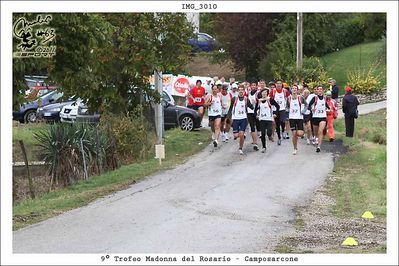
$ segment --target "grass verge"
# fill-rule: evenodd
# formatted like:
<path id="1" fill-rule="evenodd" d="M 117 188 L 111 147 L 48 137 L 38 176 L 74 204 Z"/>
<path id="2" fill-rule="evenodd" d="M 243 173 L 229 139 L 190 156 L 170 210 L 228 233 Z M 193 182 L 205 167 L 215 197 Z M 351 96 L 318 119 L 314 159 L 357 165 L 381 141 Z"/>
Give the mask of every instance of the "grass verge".
<path id="1" fill-rule="evenodd" d="M 386 82 L 386 63 L 381 57 L 381 52 L 385 43 L 382 41 L 378 41 L 374 42 L 364 43 L 343 49 L 340 51 L 328 54 L 321 58 L 329 76 L 337 81 L 337 84 L 340 88 L 340 94 L 344 94 L 344 88 L 348 80 L 347 75 L 349 71 L 360 68 L 363 69 L 367 69 L 378 62 L 380 62 L 376 68 L 376 71 L 383 73 L 380 86 L 385 86 Z"/>
<path id="2" fill-rule="evenodd" d="M 361 115 L 356 121 L 354 138 L 345 137 L 344 119 L 336 119 L 335 128 L 337 141 L 327 144 L 340 155 L 336 159 L 333 171 L 327 178 L 326 184 L 316 190 L 310 202 L 304 206 L 298 206 L 294 209 L 296 216 L 294 223 L 295 230 L 279 239 L 274 251 L 278 253 L 332 253 L 336 254 L 343 253 L 386 253 L 386 178 L 386 109 L 365 115 Z M 348 236 L 352 236 L 358 241 L 359 245 L 354 247 L 347 247 L 340 245 Z M 375 219 L 367 220 L 360 217 L 366 211 L 371 211 L 374 215 Z M 345 149 L 340 145 L 346 145 Z"/>
<path id="3" fill-rule="evenodd" d="M 188 132 L 177 129 L 166 131 L 165 144 L 166 159 L 162 161 L 162 166 L 157 159 L 151 159 L 145 162 L 123 166 L 117 170 L 96 176 L 91 176 L 89 180 L 80 182 L 72 186 L 48 193 L 38 198 L 26 200 L 13 207 L 13 230 L 19 229 L 31 224 L 39 222 L 57 215 L 69 210 L 83 206 L 101 197 L 126 188 L 147 176 L 160 170 L 169 169 L 186 161 L 188 157 L 200 151 L 207 146 L 209 139 L 209 131 L 204 129 L 198 131 Z"/>
<path id="4" fill-rule="evenodd" d="M 330 195 L 336 199 L 336 203 L 333 208 L 334 215 L 341 217 L 360 217 L 364 211 L 370 211 L 378 216 L 386 216 L 386 137 L 386 109 L 385 109 L 366 115 L 362 115 L 356 121 L 354 138 L 346 138 L 344 134 L 345 127 L 343 119 L 339 119 L 336 124 L 337 133 L 337 138 L 343 139 L 345 145 L 349 147 L 349 152 L 338 159 L 334 168 L 336 179 L 328 184 Z"/>

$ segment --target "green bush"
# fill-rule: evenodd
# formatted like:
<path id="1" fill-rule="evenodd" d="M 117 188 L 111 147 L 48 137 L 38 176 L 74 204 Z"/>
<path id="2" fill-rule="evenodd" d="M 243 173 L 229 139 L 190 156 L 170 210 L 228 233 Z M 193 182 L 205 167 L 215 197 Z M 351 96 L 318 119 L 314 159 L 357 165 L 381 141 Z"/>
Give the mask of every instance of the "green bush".
<path id="1" fill-rule="evenodd" d="M 146 160 L 151 152 L 152 151 L 152 147 L 155 143 L 153 131 L 151 125 L 143 115 L 143 107 L 140 105 L 135 108 L 133 112 L 127 115 L 119 114 L 120 115 L 110 114 L 103 114 L 100 124 L 101 131 L 106 132 L 110 136 L 110 140 L 113 144 L 117 158 L 122 164 Z"/>
<path id="2" fill-rule="evenodd" d="M 353 70 L 348 72 L 348 83 L 347 85 L 351 87 L 355 93 L 364 94 L 371 94 L 381 89 L 380 82 L 382 78 L 382 73 L 376 71 L 376 66 L 372 66 L 368 69 L 363 69 L 365 70 L 359 69 Z"/>
<path id="3" fill-rule="evenodd" d="M 305 83 L 311 88 L 317 85 L 324 85 L 328 84 L 328 78 L 327 73 L 322 63 L 318 57 L 307 57 L 303 59 L 303 65 L 301 69 L 296 69 L 296 63 L 294 60 L 290 60 L 287 55 L 284 60 L 280 61 L 276 61 L 276 64 L 273 64 L 271 68 L 272 72 L 273 79 L 281 79 L 292 83 L 295 82 Z M 267 61 L 264 61 L 261 65 L 260 69 L 266 69 Z"/>

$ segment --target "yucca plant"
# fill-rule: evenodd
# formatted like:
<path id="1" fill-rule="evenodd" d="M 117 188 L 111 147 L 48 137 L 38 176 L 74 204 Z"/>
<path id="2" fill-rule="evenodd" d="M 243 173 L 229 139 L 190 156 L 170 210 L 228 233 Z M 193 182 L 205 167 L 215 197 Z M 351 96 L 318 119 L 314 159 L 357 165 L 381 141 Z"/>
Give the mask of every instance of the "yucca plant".
<path id="1" fill-rule="evenodd" d="M 55 124 L 48 127 L 48 129 L 40 131 L 34 134 L 39 144 L 37 144 L 42 150 L 45 162 L 49 163 L 49 167 L 48 170 L 51 177 L 51 187 L 61 181 L 65 186 L 73 183 L 84 176 L 83 156 L 84 156 L 87 166 L 88 166 L 92 163 L 94 151 L 93 146 L 93 141 L 89 127 L 82 125 L 75 125 Z M 82 144 L 83 146 L 83 155 L 82 154 Z"/>

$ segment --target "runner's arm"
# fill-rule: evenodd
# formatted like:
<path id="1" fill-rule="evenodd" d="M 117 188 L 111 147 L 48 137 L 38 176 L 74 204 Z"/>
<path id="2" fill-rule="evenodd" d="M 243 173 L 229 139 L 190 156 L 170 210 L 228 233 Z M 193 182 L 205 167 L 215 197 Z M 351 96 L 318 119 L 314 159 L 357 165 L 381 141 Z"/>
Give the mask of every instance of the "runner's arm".
<path id="1" fill-rule="evenodd" d="M 228 112 L 228 117 L 231 117 L 232 113 L 232 108 L 233 110 L 234 103 L 236 99 L 236 97 L 233 97 L 231 101 L 230 102 L 230 106 Z"/>
<path id="2" fill-rule="evenodd" d="M 318 97 L 316 96 L 312 98 L 308 105 L 307 109 L 309 110 L 313 109 L 311 108 L 312 106 L 315 102 L 315 97 Z"/>
<path id="3" fill-rule="evenodd" d="M 302 112 L 302 114 L 305 113 L 305 112 L 308 108 L 308 104 L 304 97 L 302 95 L 301 97 L 301 103 L 304 104 L 304 108 Z"/>
<path id="4" fill-rule="evenodd" d="M 277 113 L 280 109 L 280 106 L 278 104 L 274 99 L 270 98 L 270 104 L 276 107 L 276 110 L 272 112 L 274 113 L 272 114 L 276 114 L 276 111 Z"/>
<path id="5" fill-rule="evenodd" d="M 253 110 L 254 110 L 254 107 L 250 100 L 247 98 L 247 107 Z"/>

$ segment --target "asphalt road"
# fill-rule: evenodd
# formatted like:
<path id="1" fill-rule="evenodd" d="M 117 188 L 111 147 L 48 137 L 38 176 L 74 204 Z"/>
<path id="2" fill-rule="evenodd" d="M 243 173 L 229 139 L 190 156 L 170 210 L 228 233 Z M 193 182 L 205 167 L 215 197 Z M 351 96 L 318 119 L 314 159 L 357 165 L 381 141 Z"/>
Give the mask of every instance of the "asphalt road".
<path id="1" fill-rule="evenodd" d="M 151 176 L 127 189 L 96 201 L 85 207 L 79 208 L 13 233 L 13 253 L 264 253 L 273 252 L 274 243 L 280 234 L 292 229 L 295 216 L 294 207 L 305 203 L 315 189 L 322 185 L 324 179 L 333 167 L 332 155 L 326 152 L 316 153 L 313 146 L 306 145 L 305 140 L 299 140 L 299 150 L 297 155 L 293 156 L 291 140 L 284 140 L 281 146 L 269 142 L 266 154 L 253 151 L 248 136 L 243 156 L 238 154 L 238 141 L 231 140 L 215 149 L 211 144 L 202 152 L 194 156 L 186 163 L 172 170 L 164 171 Z"/>

